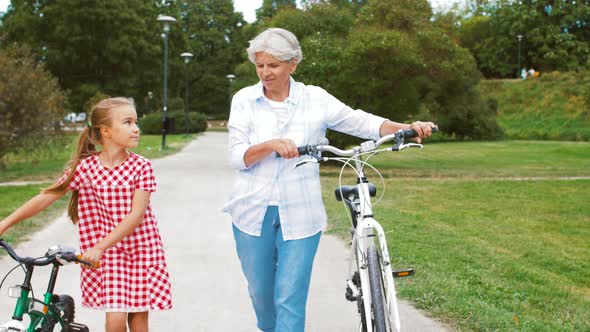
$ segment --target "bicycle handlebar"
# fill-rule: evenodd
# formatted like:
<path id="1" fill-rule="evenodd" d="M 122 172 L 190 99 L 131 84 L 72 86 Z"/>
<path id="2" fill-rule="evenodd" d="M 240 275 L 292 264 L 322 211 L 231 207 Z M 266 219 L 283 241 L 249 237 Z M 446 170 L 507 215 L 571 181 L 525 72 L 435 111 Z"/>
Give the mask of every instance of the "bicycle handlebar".
<path id="1" fill-rule="evenodd" d="M 418 137 L 418 132 L 412 129 L 408 129 L 404 130 L 400 130 L 395 133 L 384 136 L 376 141 L 368 141 L 362 144 L 361 145 L 361 151 L 363 152 L 375 150 L 376 148 L 385 143 L 391 141 L 398 143 L 402 142 L 406 139 Z M 327 144 L 317 144 L 319 145 L 309 144 L 311 145 L 302 146 L 297 148 L 300 156 L 307 155 L 312 155 L 318 152 L 329 152 L 339 156 L 345 156 L 349 157 L 354 155 L 357 153 L 355 149 L 343 150 Z M 438 132 L 438 126 L 432 127 L 432 132 L 434 133 Z"/>
<path id="2" fill-rule="evenodd" d="M 19 256 L 14 250 L 7 242 L 0 238 L 0 246 L 8 253 L 11 258 L 20 263 L 29 264 L 36 266 L 45 266 L 53 263 L 59 260 L 63 260 L 67 262 L 77 262 L 90 266 L 93 265 L 84 260 L 81 260 L 75 252 L 60 249 L 47 253 L 43 258 L 23 257 Z"/>

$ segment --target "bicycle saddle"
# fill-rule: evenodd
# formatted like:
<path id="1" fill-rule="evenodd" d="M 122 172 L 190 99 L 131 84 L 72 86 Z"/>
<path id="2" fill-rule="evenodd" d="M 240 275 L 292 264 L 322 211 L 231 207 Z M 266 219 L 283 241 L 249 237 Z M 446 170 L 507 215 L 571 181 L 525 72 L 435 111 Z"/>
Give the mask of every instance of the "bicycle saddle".
<path id="1" fill-rule="evenodd" d="M 343 198 L 348 199 L 351 195 L 355 198 L 359 198 L 358 190 L 357 186 L 353 186 L 345 185 L 339 187 L 335 189 L 335 194 L 337 202 L 338 201 L 342 201 Z M 369 193 L 371 197 L 375 197 L 377 191 L 376 186 L 372 183 L 368 183 L 369 191 Z"/>

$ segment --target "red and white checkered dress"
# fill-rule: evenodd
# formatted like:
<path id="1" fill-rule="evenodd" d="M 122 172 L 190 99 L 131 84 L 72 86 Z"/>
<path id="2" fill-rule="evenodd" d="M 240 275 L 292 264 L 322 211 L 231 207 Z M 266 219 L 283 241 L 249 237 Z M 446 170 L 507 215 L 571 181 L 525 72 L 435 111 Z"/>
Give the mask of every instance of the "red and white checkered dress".
<path id="1" fill-rule="evenodd" d="M 104 253 L 100 268 L 93 270 L 82 268 L 81 273 L 82 305 L 91 308 L 122 312 L 136 312 L 154 310 L 164 310 L 172 308 L 170 281 L 156 218 L 149 203 L 143 221 L 134 231 Z M 78 203 L 80 249 L 84 252 L 90 249 L 116 227 L 131 212 L 132 198 L 135 190 L 154 192 L 156 185 L 150 161 L 134 153 L 130 153 L 128 159 L 123 163 L 111 169 L 103 167 L 97 154 L 82 160 L 77 167 L 68 189 L 79 190 Z M 59 180 L 64 182 L 67 173 Z"/>

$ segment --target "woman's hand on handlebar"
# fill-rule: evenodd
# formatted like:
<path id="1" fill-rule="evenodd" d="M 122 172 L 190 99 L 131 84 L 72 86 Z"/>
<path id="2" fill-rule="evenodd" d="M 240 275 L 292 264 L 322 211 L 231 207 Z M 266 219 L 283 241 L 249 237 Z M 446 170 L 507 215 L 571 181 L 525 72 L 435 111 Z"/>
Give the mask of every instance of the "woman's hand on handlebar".
<path id="1" fill-rule="evenodd" d="M 418 121 L 411 123 L 409 129 L 413 129 L 414 130 L 418 133 L 418 137 L 414 138 L 414 139 L 417 143 L 421 143 L 421 139 L 432 135 L 433 128 L 437 127 L 436 126 L 433 122 L 427 122 Z"/>
<path id="2" fill-rule="evenodd" d="M 272 150 L 282 157 L 288 159 L 298 157 L 299 153 L 297 147 L 294 142 L 290 139 L 273 139 L 266 142 Z"/>

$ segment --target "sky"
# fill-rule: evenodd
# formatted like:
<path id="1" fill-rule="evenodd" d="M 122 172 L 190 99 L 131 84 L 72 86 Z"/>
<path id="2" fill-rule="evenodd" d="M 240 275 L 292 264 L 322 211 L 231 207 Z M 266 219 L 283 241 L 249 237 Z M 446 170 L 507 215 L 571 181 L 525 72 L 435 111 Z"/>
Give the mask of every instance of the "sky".
<path id="1" fill-rule="evenodd" d="M 244 15 L 244 19 L 249 22 L 252 22 L 256 20 L 255 11 L 256 9 L 261 7 L 263 0 L 234 0 L 234 7 L 236 11 L 241 11 Z M 454 3 L 458 3 L 465 2 L 462 0 L 429 0 L 432 6 L 435 11 L 441 9 L 449 9 Z M 1 2 L 6 0 L 0 0 Z"/>
<path id="2" fill-rule="evenodd" d="M 241 11 L 244 15 L 245 20 L 249 22 L 253 22 L 256 18 L 255 14 L 255 10 L 261 6 L 263 0 L 234 0 L 234 7 L 237 11 Z M 450 8 L 453 3 L 462 2 L 462 0 L 429 0 L 435 10 L 442 9 L 446 9 Z M 0 0 L 0 12 L 5 12 L 10 1 L 11 0 Z"/>
<path id="3" fill-rule="evenodd" d="M 10 2 L 10 0 L 0 0 L 0 12 L 5 12 Z"/>

